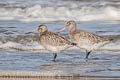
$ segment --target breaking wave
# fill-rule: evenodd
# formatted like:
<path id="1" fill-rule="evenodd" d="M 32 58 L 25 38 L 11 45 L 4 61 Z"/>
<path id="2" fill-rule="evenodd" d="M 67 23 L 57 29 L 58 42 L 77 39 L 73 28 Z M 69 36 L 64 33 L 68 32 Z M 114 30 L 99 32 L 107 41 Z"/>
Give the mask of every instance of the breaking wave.
<path id="1" fill-rule="evenodd" d="M 5 36 L 0 38 L 0 48 L 3 49 L 8 49 L 12 50 L 10 49 L 15 50 L 26 51 L 30 50 L 28 51 L 38 51 L 47 52 L 45 51 L 49 52 L 43 48 L 42 45 L 41 46 L 38 38 L 39 35 L 33 34 L 29 35 L 31 34 L 28 35 L 21 35 L 11 36 L 13 37 L 9 36 L 5 37 Z M 97 50 L 95 51 L 106 52 L 112 51 L 114 53 L 119 53 L 120 51 L 120 40 L 118 37 L 113 39 L 116 39 L 112 42 Z M 76 47 L 72 47 L 67 50 L 76 50 L 80 49 Z"/>
<path id="2" fill-rule="evenodd" d="M 5 5 L 1 4 L 0 11 L 0 20 L 15 20 L 25 22 L 42 21 L 40 22 L 53 21 L 67 21 L 73 19 L 71 20 L 82 21 L 119 21 L 120 19 L 120 2 L 107 2 L 103 1 L 99 2 L 99 1 L 94 2 L 90 2 L 72 1 L 60 1 L 56 2 L 56 0 L 52 1 L 49 0 L 45 1 L 38 1 L 38 0 L 34 2 L 26 2 L 24 1 L 18 4 L 16 0 L 16 4 L 13 0 L 14 4 L 10 3 Z M 29 3 L 31 4 L 28 4 Z"/>

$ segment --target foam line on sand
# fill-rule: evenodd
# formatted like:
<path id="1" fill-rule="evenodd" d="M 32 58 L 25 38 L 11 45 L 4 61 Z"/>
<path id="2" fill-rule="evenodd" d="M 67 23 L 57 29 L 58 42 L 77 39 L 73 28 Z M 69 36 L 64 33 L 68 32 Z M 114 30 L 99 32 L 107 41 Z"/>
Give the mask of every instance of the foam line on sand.
<path id="1" fill-rule="evenodd" d="M 95 78 L 120 78 L 120 76 L 115 76 L 109 75 L 111 76 L 107 75 L 104 75 L 100 74 L 102 75 L 95 74 L 97 75 L 89 74 L 80 74 L 70 73 L 56 72 L 42 72 L 28 71 L 20 71 L 6 70 L 0 70 L 0 78 L 52 78 L 56 77 L 54 78 L 59 77 L 80 77 Z"/>

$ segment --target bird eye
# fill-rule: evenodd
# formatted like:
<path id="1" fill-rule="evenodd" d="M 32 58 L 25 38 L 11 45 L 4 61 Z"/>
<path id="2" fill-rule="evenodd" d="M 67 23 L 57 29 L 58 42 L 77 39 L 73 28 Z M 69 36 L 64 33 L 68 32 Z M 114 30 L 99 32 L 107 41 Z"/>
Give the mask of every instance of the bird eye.
<path id="1" fill-rule="evenodd" d="M 38 31 L 41 31 L 41 28 L 38 28 Z"/>

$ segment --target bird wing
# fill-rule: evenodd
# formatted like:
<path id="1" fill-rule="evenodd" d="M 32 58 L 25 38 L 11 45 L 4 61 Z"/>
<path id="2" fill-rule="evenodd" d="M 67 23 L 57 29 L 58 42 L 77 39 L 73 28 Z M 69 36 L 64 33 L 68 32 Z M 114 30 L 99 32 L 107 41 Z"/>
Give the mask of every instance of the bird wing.
<path id="1" fill-rule="evenodd" d="M 62 36 L 58 34 L 52 32 L 48 32 L 46 33 L 45 33 L 41 35 L 40 36 L 40 42 L 43 43 L 53 46 L 59 46 L 68 45 L 72 45 L 72 43 L 68 40 Z"/>
<path id="2" fill-rule="evenodd" d="M 110 39 L 100 36 L 96 35 L 93 33 L 82 30 L 78 30 L 74 31 L 72 35 L 73 39 L 77 40 L 78 41 L 82 41 L 86 42 L 84 41 L 90 42 L 94 44 L 95 43 L 97 43 L 105 41 L 109 41 Z"/>

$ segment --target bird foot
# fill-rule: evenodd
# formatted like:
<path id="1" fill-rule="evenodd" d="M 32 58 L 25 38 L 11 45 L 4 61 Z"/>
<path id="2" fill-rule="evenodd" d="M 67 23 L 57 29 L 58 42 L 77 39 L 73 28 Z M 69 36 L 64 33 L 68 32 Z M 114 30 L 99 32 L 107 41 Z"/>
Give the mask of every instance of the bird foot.
<path id="1" fill-rule="evenodd" d="M 56 62 L 56 60 L 53 60 L 53 62 Z"/>

